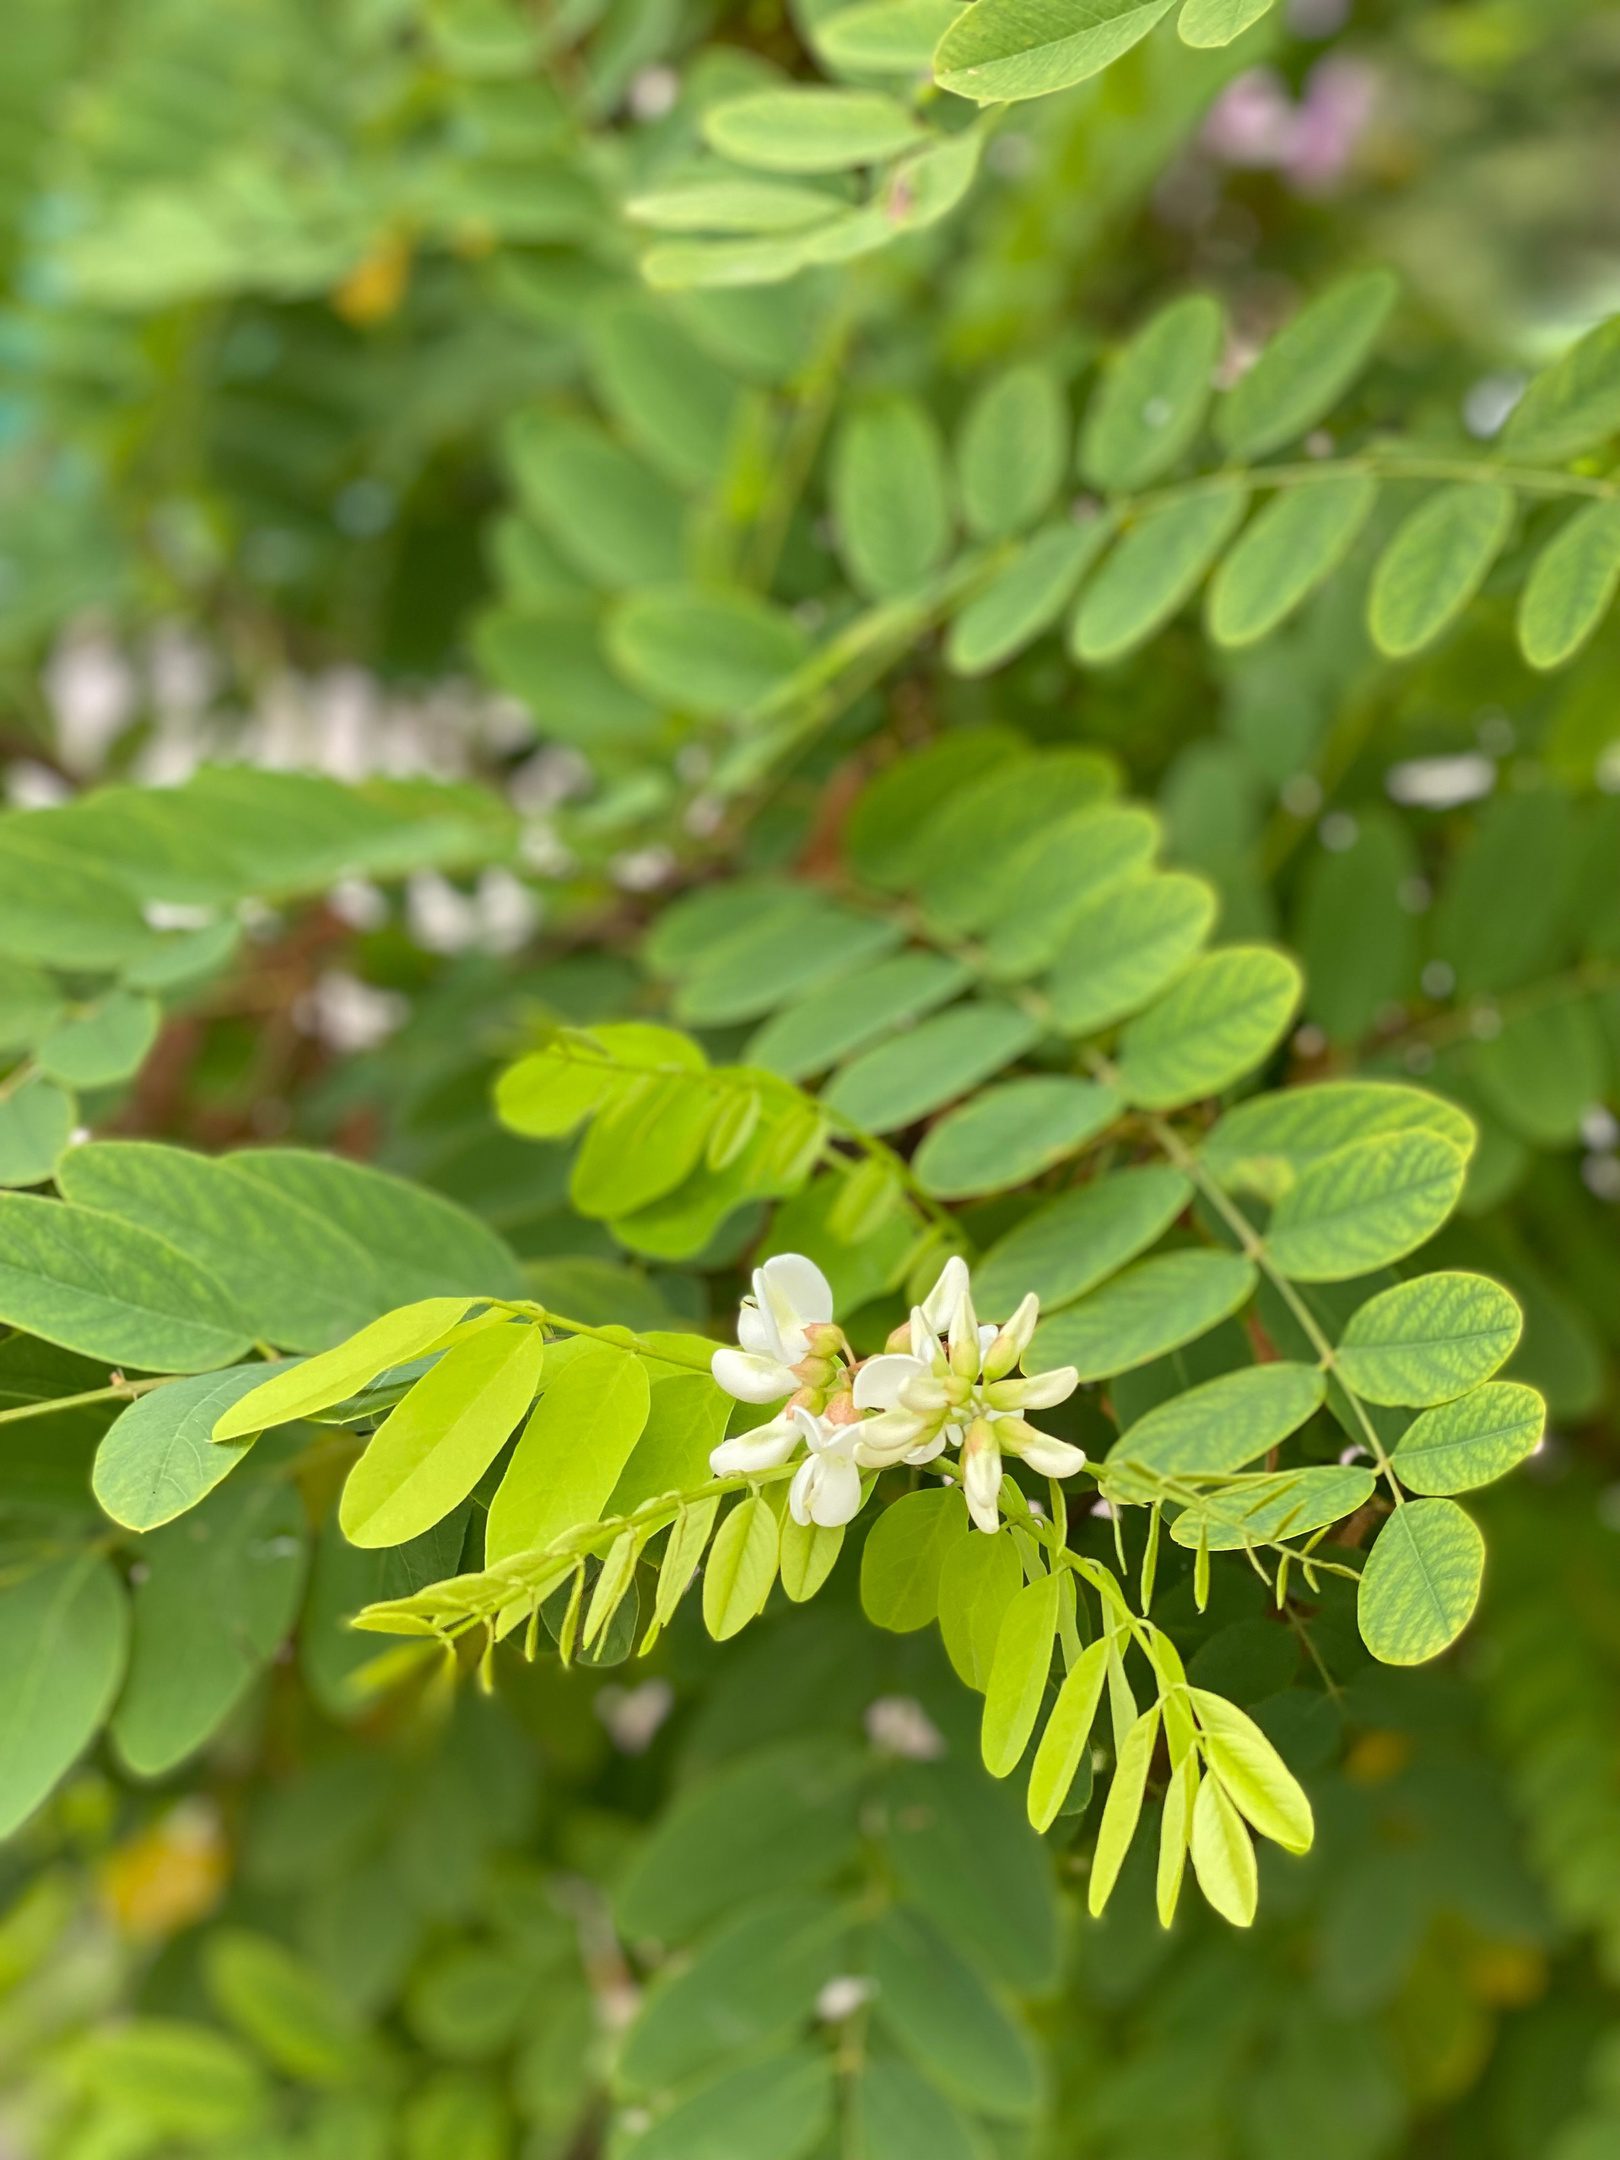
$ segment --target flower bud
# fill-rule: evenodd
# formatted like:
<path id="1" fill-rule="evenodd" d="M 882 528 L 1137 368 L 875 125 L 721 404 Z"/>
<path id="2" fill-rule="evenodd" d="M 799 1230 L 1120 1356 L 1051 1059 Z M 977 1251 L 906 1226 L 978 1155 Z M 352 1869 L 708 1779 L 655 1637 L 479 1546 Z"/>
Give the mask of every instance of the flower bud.
<path id="1" fill-rule="evenodd" d="M 995 1429 L 988 1419 L 976 1419 L 967 1431 L 962 1448 L 963 1486 L 969 1513 L 981 1531 L 992 1533 L 1000 1528 L 998 1497 L 1003 1475 L 1000 1450 Z"/>
<path id="2" fill-rule="evenodd" d="M 972 1380 L 980 1372 L 981 1354 L 977 1319 L 969 1290 L 964 1289 L 950 1326 L 949 1343 L 949 1361 L 952 1372 L 962 1379 Z"/>
<path id="3" fill-rule="evenodd" d="M 1001 1328 L 985 1353 L 982 1370 L 986 1380 L 997 1381 L 1011 1373 L 1027 1349 L 1039 1317 L 1039 1298 L 1035 1292 L 1026 1295 L 1014 1313 Z"/>
<path id="4" fill-rule="evenodd" d="M 1087 1459 L 1084 1450 L 1072 1444 L 1043 1433 L 1018 1418 L 1000 1421 L 998 1437 L 1015 1452 L 1039 1475 L 1059 1479 L 1072 1476 L 1083 1467 Z"/>
<path id="5" fill-rule="evenodd" d="M 985 1401 L 993 1408 L 1005 1410 L 1049 1409 L 1067 1400 L 1078 1384 L 1078 1371 L 1069 1365 L 1024 1378 L 1014 1378 L 997 1381 L 984 1390 Z"/>
<path id="6" fill-rule="evenodd" d="M 952 1255 L 945 1263 L 940 1275 L 918 1309 L 926 1325 L 937 1334 L 943 1331 L 956 1311 L 969 1286 L 969 1272 L 967 1264 L 961 1255 Z"/>

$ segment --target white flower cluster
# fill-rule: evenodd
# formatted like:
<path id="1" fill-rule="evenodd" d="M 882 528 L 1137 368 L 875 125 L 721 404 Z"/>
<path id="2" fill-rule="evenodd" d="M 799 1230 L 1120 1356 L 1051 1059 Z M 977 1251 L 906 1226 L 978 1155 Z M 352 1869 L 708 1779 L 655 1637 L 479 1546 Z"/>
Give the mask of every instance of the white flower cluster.
<path id="1" fill-rule="evenodd" d="M 899 1463 L 926 1464 L 949 1447 L 960 1452 L 962 1485 L 973 1521 L 985 1532 L 998 1530 L 1003 1454 L 1018 1454 L 1041 1476 L 1069 1477 L 1086 1462 L 1083 1449 L 1039 1431 L 1021 1413 L 1054 1407 L 1071 1395 L 1079 1378 L 1073 1366 L 1022 1376 L 1017 1370 L 1034 1332 L 1040 1305 L 1032 1293 L 1001 1327 L 976 1318 L 966 1262 L 953 1255 L 928 1295 L 880 1354 L 857 1362 L 833 1316 L 832 1290 L 818 1266 L 800 1254 L 769 1258 L 753 1275 L 753 1295 L 743 1301 L 738 1324 L 739 1347 L 716 1349 L 711 1366 L 717 1383 L 740 1402 L 784 1405 L 772 1420 L 719 1444 L 709 1458 L 717 1477 L 760 1472 L 788 1463 L 802 1445 L 808 1453 L 789 1486 L 789 1506 L 795 1522 L 834 1527 L 851 1521 L 864 1499 L 863 1473 Z"/>

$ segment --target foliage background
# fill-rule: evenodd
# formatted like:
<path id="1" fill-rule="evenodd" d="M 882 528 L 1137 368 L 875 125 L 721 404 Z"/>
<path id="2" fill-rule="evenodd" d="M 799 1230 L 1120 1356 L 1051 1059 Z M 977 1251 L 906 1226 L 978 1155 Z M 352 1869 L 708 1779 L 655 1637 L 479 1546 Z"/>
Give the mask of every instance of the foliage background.
<path id="1" fill-rule="evenodd" d="M 952 665 L 949 594 L 885 618 L 885 578 L 839 543 L 838 431 L 866 399 L 907 395 L 953 437 L 979 385 L 1033 356 L 1088 393 L 1100 362 L 1171 296 L 1216 291 L 1245 350 L 1344 272 L 1392 265 L 1403 295 L 1344 425 L 1481 458 L 1526 375 L 1617 308 L 1619 28 L 1592 0 L 1298 0 L 1215 53 L 1158 34 L 1080 88 L 1009 109 L 960 208 L 884 251 L 756 289 L 654 292 L 622 204 L 681 168 L 705 107 L 777 70 L 814 75 L 813 8 L 255 0 L 18 0 L 6 64 L 0 183 L 0 745 L 19 812 L 105 782 L 176 782 L 216 757 L 364 782 L 477 782 L 450 807 L 376 794 L 417 836 L 334 886 L 351 839 L 260 886 L 238 951 L 176 992 L 138 1070 L 79 1104 L 86 1125 L 211 1149 L 295 1138 L 398 1169 L 470 1209 L 515 1246 L 538 1294 L 594 1320 L 674 1327 L 724 1313 L 730 1288 L 628 1253 L 488 1111 L 492 1074 L 549 1019 L 585 1026 L 646 1004 L 639 936 L 675 885 L 714 866 L 783 874 L 835 848 L 860 751 L 989 720 L 1108 751 L 1165 821 L 1168 858 L 1218 887 L 1223 938 L 1282 938 L 1309 977 L 1288 1073 L 1416 1076 L 1466 1101 L 1485 1137 L 1441 1258 L 1509 1280 L 1528 1311 L 1518 1376 L 1549 1398 L 1547 1445 L 1484 1509 L 1493 1558 L 1479 1622 L 1442 1666 L 1392 1675 L 1346 1652 L 1341 1718 L 1308 1768 L 1322 1831 L 1310 1867 L 1271 1870 L 1251 1936 L 1192 1911 L 1162 1937 L 1142 1895 L 1083 1923 L 1033 1874 L 1005 1940 L 973 1905 L 973 1867 L 916 1891 L 948 1939 L 1028 2013 L 1050 2080 L 1033 2129 L 1018 2095 L 1023 2027 L 973 2001 L 931 2021 L 1008 2020 L 994 2149 L 1113 2160 L 1462 2153 L 1594 2160 L 1620 2137 L 1620 1619 L 1613 1468 L 1618 1249 L 1615 622 L 1557 673 L 1528 666 L 1514 631 L 1536 524 L 1492 568 L 1459 630 L 1399 663 L 1369 639 L 1363 599 L 1387 501 L 1345 572 L 1269 639 L 1225 651 L 1186 608 L 1122 666 L 1080 670 L 1053 633 L 988 675 Z M 637 1970 L 612 1923 L 628 1870 L 652 1878 L 684 1793 L 727 1764 L 791 1850 L 803 1767 L 772 1745 L 839 1748 L 904 1702 L 954 1738 L 967 1700 L 929 1640 L 862 1632 L 849 1579 L 731 1647 L 673 1633 L 656 1675 L 515 1668 L 494 1699 L 351 1701 L 345 1557 L 323 1533 L 308 1591 L 266 1623 L 273 1660 L 203 1751 L 154 1782 L 102 1747 L 2 1852 L 0 2079 L 17 2152 L 532 2153 L 632 2149 L 649 2073 L 624 2043 Z M 622 594 L 697 578 L 769 599 L 745 680 L 668 694 L 725 642 L 626 644 Z M 127 2012 L 247 2033 L 269 2068 L 181 2060 L 192 2116 L 168 2117 L 109 2040 Z M 14 1535 L 79 1518 L 97 1424 L 3 1435 Z M 1254 1693 L 1275 1647 L 1253 1584 L 1217 1585 L 1213 1660 Z M 692 1904 L 637 1931 L 685 1942 L 729 1901 L 692 1860 Z M 726 2150 L 758 2154 L 816 2103 L 788 2084 Z M 836 656 L 825 687 L 773 710 L 782 663 L 813 646 Z M 881 1774 L 935 1791 L 904 1720 Z M 574 470 L 564 452 L 606 440 L 634 461 Z M 908 1864 L 869 1839 L 860 1866 L 883 1883 Z M 10 1338 L 7 1392 L 27 1400 L 26 1353 Z M 299 2096 L 262 2122 L 262 2078 Z"/>

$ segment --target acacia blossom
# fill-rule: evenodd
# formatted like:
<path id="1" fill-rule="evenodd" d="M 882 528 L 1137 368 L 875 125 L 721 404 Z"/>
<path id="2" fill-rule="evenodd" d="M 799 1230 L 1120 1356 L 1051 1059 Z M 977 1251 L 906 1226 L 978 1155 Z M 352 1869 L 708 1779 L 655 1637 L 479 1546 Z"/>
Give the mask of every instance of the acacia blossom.
<path id="1" fill-rule="evenodd" d="M 711 1366 L 717 1383 L 741 1401 L 763 1404 L 791 1397 L 776 1418 L 719 1444 L 709 1458 L 715 1475 L 746 1475 L 784 1466 L 803 1445 L 807 1452 L 790 1485 L 789 1509 L 796 1522 L 834 1528 L 854 1518 L 868 1489 L 861 1474 L 899 1463 L 927 1464 L 951 1447 L 961 1454 L 961 1482 L 972 1519 L 984 1532 L 999 1529 L 1003 1456 L 1014 1453 L 1047 1477 L 1069 1477 L 1085 1463 L 1084 1450 L 1037 1430 L 1022 1414 L 1064 1402 L 1079 1382 L 1069 1365 L 1027 1376 L 1017 1373 L 1039 1316 L 1039 1300 L 1031 1293 L 1002 1327 L 977 1320 L 967 1266 L 959 1255 L 948 1259 L 935 1285 L 880 1354 L 856 1363 L 832 1317 L 832 1291 L 820 1269 L 803 1255 L 781 1255 L 762 1264 L 738 1318 L 739 1349 L 716 1349 Z"/>

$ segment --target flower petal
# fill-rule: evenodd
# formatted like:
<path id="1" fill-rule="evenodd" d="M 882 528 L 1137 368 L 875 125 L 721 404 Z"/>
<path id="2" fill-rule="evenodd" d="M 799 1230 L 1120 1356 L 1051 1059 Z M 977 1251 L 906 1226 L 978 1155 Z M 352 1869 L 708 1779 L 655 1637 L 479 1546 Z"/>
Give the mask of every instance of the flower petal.
<path id="1" fill-rule="evenodd" d="M 952 1255 L 946 1262 L 940 1275 L 920 1307 L 924 1320 L 937 1336 L 944 1331 L 956 1314 L 962 1299 L 969 1289 L 969 1270 L 966 1260 L 960 1255 Z"/>
<path id="2" fill-rule="evenodd" d="M 719 1477 L 751 1473 L 781 1466 L 791 1459 L 799 1445 L 802 1433 L 790 1417 L 780 1417 L 719 1443 L 711 1452 L 709 1460 L 712 1474 Z"/>
<path id="3" fill-rule="evenodd" d="M 743 1350 L 784 1363 L 780 1338 L 770 1318 L 752 1298 L 744 1300 L 739 1312 L 737 1327 L 738 1340 Z"/>
<path id="4" fill-rule="evenodd" d="M 863 1497 L 860 1473 L 854 1462 L 822 1457 L 815 1466 L 820 1473 L 809 1495 L 810 1519 L 820 1527 L 835 1528 L 848 1523 L 859 1511 Z"/>
<path id="5" fill-rule="evenodd" d="M 761 1309 L 768 1314 L 780 1337 L 784 1356 L 791 1364 L 804 1356 L 808 1348 L 806 1326 L 832 1321 L 833 1301 L 830 1283 L 814 1262 L 800 1254 L 782 1254 L 766 1260 L 753 1276 L 754 1288 Z"/>
<path id="6" fill-rule="evenodd" d="M 926 1376 L 928 1368 L 918 1359 L 902 1353 L 885 1353 L 869 1358 L 856 1372 L 853 1395 L 856 1408 L 863 1410 L 888 1410 L 899 1402 L 901 1390 L 908 1382 Z"/>
<path id="7" fill-rule="evenodd" d="M 711 1360 L 711 1371 L 718 1385 L 737 1400 L 755 1404 L 764 1404 L 779 1401 L 795 1391 L 799 1383 L 789 1368 L 776 1360 L 739 1349 L 722 1347 L 715 1350 Z"/>
<path id="8" fill-rule="evenodd" d="M 1084 1449 L 1045 1434 L 1038 1434 L 1032 1439 L 1021 1439 L 1017 1449 L 1023 1460 L 1040 1475 L 1060 1479 L 1072 1476 L 1084 1466 L 1087 1458 Z"/>

